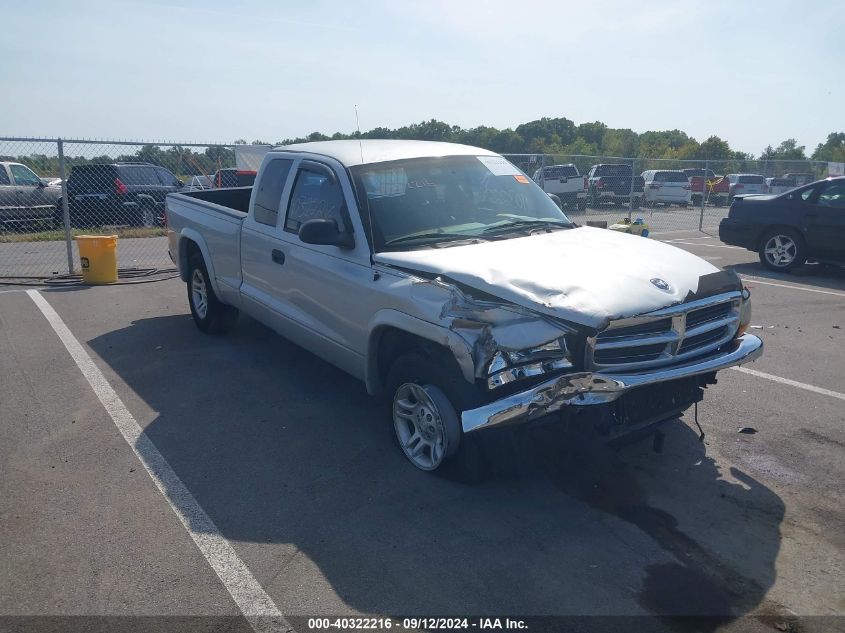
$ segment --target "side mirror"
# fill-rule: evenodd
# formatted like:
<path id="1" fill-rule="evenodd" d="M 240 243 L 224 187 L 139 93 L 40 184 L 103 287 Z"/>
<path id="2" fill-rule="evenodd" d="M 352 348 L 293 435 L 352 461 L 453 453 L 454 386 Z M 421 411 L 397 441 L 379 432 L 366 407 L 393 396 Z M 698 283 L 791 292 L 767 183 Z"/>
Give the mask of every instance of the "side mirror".
<path id="1" fill-rule="evenodd" d="M 298 234 L 301 241 L 308 244 L 323 245 L 333 245 L 343 249 L 352 249 L 354 246 L 354 239 L 352 235 L 348 233 L 340 231 L 336 221 L 332 219 L 313 219 L 305 222 L 300 226 Z"/>
<path id="2" fill-rule="evenodd" d="M 39 179 L 38 184 L 37 186 L 40 188 L 44 188 L 49 184 L 43 179 Z"/>

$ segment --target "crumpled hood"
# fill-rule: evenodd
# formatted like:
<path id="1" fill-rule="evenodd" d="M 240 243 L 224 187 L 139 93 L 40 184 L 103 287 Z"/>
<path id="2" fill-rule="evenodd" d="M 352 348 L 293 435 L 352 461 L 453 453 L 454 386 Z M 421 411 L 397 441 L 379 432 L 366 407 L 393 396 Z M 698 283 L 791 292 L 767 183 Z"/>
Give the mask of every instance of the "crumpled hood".
<path id="1" fill-rule="evenodd" d="M 699 278 L 719 271 L 713 265 L 686 251 L 651 239 L 598 228 L 583 227 L 504 240 L 403 252 L 385 252 L 374 255 L 377 262 L 443 276 L 537 312 L 593 328 L 603 327 L 607 320 L 638 315 L 681 302 L 699 290 Z M 659 279 L 668 284 L 668 290 L 661 290 Z"/>

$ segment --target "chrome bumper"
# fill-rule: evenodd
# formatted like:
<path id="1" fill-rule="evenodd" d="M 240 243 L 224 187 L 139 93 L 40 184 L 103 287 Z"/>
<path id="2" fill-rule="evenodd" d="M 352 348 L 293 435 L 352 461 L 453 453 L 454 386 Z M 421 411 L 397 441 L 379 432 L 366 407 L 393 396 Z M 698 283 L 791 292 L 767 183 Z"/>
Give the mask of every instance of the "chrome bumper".
<path id="1" fill-rule="evenodd" d="M 525 423 L 554 412 L 567 405 L 584 406 L 603 404 L 615 400 L 632 388 L 680 379 L 713 372 L 755 360 L 762 354 L 763 344 L 759 338 L 746 333 L 718 352 L 678 365 L 637 373 L 580 373 L 563 375 L 540 384 L 531 389 L 508 396 L 483 406 L 462 413 L 462 426 L 465 433 L 498 426 Z"/>

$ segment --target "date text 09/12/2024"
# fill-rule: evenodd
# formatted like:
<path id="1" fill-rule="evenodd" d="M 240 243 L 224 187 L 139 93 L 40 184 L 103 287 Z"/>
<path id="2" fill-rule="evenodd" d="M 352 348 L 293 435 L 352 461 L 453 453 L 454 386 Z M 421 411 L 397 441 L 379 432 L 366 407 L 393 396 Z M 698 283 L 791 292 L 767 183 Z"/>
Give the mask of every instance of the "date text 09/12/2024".
<path id="1" fill-rule="evenodd" d="M 476 618 L 421 617 L 404 618 L 400 620 L 389 618 L 365 617 L 345 617 L 341 618 L 308 618 L 308 630 L 384 630 L 395 629 L 401 631 L 432 630 L 523 630 L 528 628 L 524 620 L 507 618 L 486 617 Z"/>

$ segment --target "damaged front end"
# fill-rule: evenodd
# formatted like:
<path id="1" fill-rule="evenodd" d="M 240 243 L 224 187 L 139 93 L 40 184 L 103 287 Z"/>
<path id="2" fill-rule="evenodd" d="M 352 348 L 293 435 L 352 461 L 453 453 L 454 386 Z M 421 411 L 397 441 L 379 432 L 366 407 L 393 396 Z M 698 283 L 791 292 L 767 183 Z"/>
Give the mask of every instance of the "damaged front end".
<path id="1" fill-rule="evenodd" d="M 534 422 L 565 410 L 568 416 L 589 412 L 593 426 L 607 428 L 657 421 L 678 415 L 701 398 L 702 388 L 715 382 L 715 372 L 756 359 L 763 352 L 760 338 L 744 333 L 750 320 L 749 295 L 733 273 L 721 273 L 702 277 L 698 293 L 691 293 L 684 302 L 644 314 L 607 319 L 598 329 L 557 319 L 496 298 L 440 276 L 417 281 L 416 290 L 423 294 L 434 293 L 440 298 L 440 323 L 459 336 L 472 351 L 475 382 L 484 393 L 484 405 L 462 412 L 463 432 Z"/>

